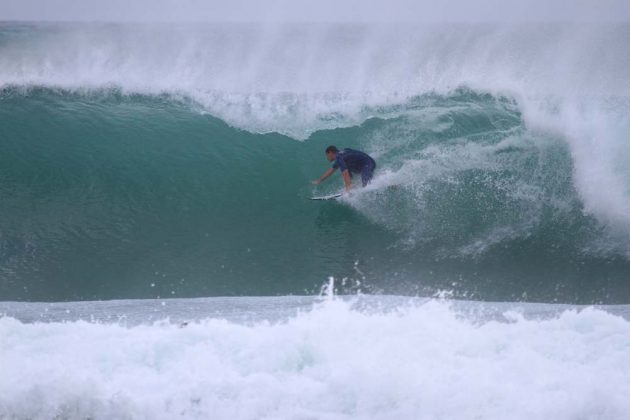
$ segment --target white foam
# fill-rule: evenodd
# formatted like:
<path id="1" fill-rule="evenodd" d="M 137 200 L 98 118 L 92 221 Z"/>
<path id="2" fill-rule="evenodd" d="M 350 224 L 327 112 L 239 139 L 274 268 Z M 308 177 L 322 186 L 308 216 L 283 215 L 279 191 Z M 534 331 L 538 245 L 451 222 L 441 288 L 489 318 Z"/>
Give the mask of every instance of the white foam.
<path id="1" fill-rule="evenodd" d="M 126 92 L 153 93 L 182 93 L 197 100 L 214 114 L 240 127 L 262 131 L 274 130 L 304 137 L 317 128 L 354 124 L 366 117 L 366 107 L 405 102 L 408 98 L 431 92 L 447 92 L 461 85 L 492 92 L 508 92 L 520 96 L 613 95 L 630 95 L 627 46 L 628 27 L 621 25 L 520 25 L 508 27 L 497 25 L 308 25 L 304 24 L 124 25 L 50 25 L 37 28 L 4 26 L 0 48 L 0 85 L 41 85 L 74 89 L 118 87 Z"/>
<path id="2" fill-rule="evenodd" d="M 168 322 L 129 328 L 115 324 L 95 324 L 84 322 L 23 324 L 11 318 L 0 318 L 0 417 L 37 419 L 52 418 L 214 418 L 247 419 L 275 418 L 292 419 L 390 419 L 481 418 L 488 419 L 579 418 L 625 419 L 630 408 L 628 397 L 630 390 L 630 322 L 597 309 L 566 310 L 545 319 L 529 319 L 512 310 L 504 314 L 502 321 L 469 316 L 437 301 L 385 311 L 358 311 L 341 301 L 330 301 L 310 311 L 278 323 L 238 324 L 218 319 L 206 319 L 181 328 Z"/>
<path id="3" fill-rule="evenodd" d="M 615 234 L 627 238 L 630 234 L 630 163 L 630 143 L 627 139 L 630 128 L 630 98 L 577 98 L 571 97 L 551 101 L 523 100 L 524 118 L 530 127 L 555 131 L 567 141 L 573 160 L 574 184 L 584 204 L 584 211 L 594 216 Z"/>
<path id="4" fill-rule="evenodd" d="M 468 240 L 459 240 L 456 249 L 443 250 L 445 257 L 479 255 L 492 246 L 517 238 L 527 237 L 541 221 L 543 205 L 554 205 L 545 196 L 540 180 L 525 173 L 519 167 L 539 149 L 531 140 L 520 136 L 509 136 L 497 143 L 489 142 L 453 141 L 433 144 L 413 153 L 405 153 L 407 159 L 397 170 L 381 170 L 369 186 L 344 200 L 376 223 L 403 234 L 406 245 L 413 245 L 419 242 L 447 238 L 455 233 L 460 236 L 464 233 L 472 235 Z M 452 200 L 458 199 L 453 192 L 448 193 L 444 190 L 450 185 L 456 188 L 464 182 L 470 182 L 469 171 L 477 171 L 480 177 L 476 182 L 485 187 L 487 191 L 481 191 L 480 185 L 476 186 L 480 194 L 475 201 L 470 201 L 471 208 L 453 204 Z M 465 219 L 470 212 L 485 211 L 488 190 L 490 195 L 495 194 L 503 199 L 501 208 L 493 208 L 492 214 L 497 220 L 486 228 L 480 226 L 475 218 Z M 497 175 L 509 171 L 519 171 L 520 177 Z M 403 141 L 392 147 L 405 149 L 406 145 Z M 512 148 L 518 148 L 518 153 L 502 153 Z M 441 211 L 451 211 L 451 216 L 445 219 Z M 413 135 L 406 140 L 415 141 Z M 546 146 L 540 145 L 542 151 Z M 548 177 L 554 174 L 543 174 Z"/>

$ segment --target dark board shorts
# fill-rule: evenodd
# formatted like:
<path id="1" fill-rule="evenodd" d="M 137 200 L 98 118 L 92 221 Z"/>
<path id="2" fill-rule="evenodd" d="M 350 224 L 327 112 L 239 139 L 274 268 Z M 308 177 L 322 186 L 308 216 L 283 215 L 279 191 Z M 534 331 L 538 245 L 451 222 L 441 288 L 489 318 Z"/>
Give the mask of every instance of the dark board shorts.
<path id="1" fill-rule="evenodd" d="M 372 160 L 369 164 L 366 164 L 363 168 L 361 172 L 361 178 L 363 187 L 364 187 L 369 184 L 369 183 L 373 177 L 373 174 L 376 167 L 376 163 Z"/>

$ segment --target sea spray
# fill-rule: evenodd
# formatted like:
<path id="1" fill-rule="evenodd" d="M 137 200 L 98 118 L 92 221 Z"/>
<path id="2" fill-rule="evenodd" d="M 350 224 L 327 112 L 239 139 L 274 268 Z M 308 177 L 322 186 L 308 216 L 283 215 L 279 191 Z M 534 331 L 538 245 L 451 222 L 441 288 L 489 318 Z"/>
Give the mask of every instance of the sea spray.
<path id="1" fill-rule="evenodd" d="M 396 25 L 288 24 L 271 27 L 265 25 L 211 24 L 203 25 L 45 24 L 14 25 L 5 22 L 0 28 L 0 86 L 44 86 L 82 92 L 114 88 L 129 94 L 153 94 L 168 93 L 193 98 L 208 111 L 232 124 L 254 131 L 278 131 L 303 138 L 317 129 L 355 125 L 384 107 L 395 107 L 408 99 L 432 92 L 446 94 L 463 85 L 494 94 L 509 94 L 523 101 L 545 101 L 555 98 L 629 97 L 630 93 L 627 69 L 630 64 L 627 51 L 628 26 L 623 24 L 547 25 L 535 24 L 507 27 L 499 25 Z"/>

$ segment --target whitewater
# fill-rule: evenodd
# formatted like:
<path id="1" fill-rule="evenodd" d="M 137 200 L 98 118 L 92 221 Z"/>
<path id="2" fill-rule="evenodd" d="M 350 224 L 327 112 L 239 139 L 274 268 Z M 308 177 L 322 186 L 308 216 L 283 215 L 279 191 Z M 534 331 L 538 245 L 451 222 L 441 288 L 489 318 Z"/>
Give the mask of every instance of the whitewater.
<path id="1" fill-rule="evenodd" d="M 0 22 L 0 419 L 130 419 L 211 418 L 260 419 L 527 419 L 625 419 L 629 411 L 630 277 L 630 25 L 623 23 L 424 24 L 188 23 L 184 24 L 46 23 Z M 308 197 L 338 191 L 339 178 L 317 188 L 309 184 L 328 167 L 322 152 L 328 144 L 365 150 L 378 161 L 376 177 L 368 187 L 336 202 L 313 203 Z"/>
<path id="2" fill-rule="evenodd" d="M 630 375 L 628 365 L 629 307 L 573 308 L 540 304 L 483 304 L 381 296 L 335 300 L 299 297 L 187 299 L 158 302 L 137 301 L 61 304 L 0 305 L 0 310 L 32 321 L 23 323 L 11 317 L 0 318 L 2 374 L 0 381 L 0 415 L 4 418 L 126 418 L 347 419 L 420 419 L 455 418 L 514 419 L 539 418 L 570 419 L 624 419 L 630 407 L 627 398 Z M 169 315 L 173 317 L 149 323 L 142 319 Z M 89 312 L 92 319 L 77 320 Z"/>

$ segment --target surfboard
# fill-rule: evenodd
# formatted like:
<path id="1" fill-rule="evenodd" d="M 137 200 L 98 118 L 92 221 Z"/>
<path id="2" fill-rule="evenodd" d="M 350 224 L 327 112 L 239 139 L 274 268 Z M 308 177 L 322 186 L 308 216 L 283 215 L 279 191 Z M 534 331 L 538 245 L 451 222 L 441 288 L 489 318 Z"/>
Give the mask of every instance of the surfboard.
<path id="1" fill-rule="evenodd" d="M 318 201 L 333 200 L 339 198 L 343 194 L 337 193 L 335 194 L 328 195 L 324 196 L 320 196 L 312 197 L 309 199 Z"/>

